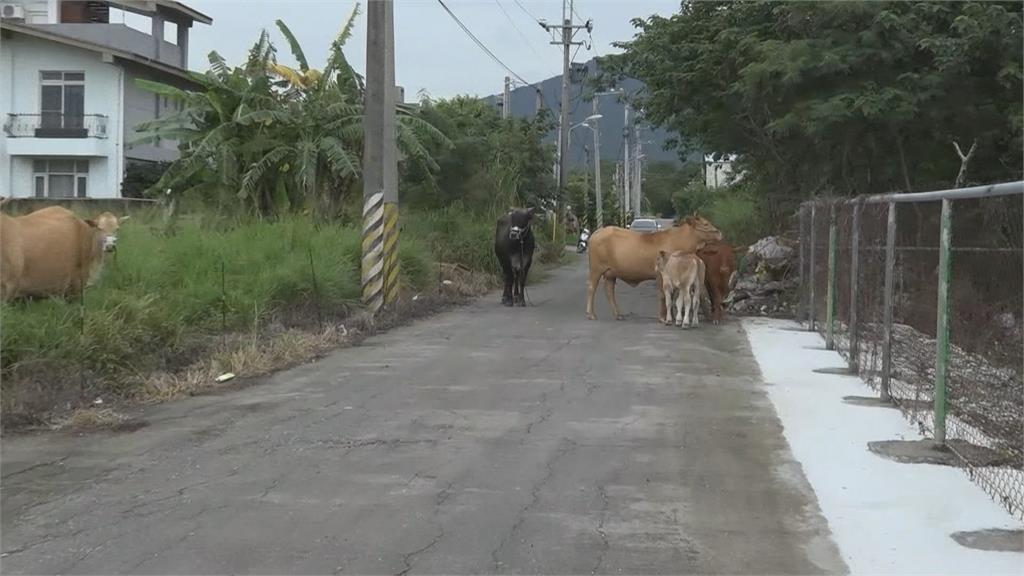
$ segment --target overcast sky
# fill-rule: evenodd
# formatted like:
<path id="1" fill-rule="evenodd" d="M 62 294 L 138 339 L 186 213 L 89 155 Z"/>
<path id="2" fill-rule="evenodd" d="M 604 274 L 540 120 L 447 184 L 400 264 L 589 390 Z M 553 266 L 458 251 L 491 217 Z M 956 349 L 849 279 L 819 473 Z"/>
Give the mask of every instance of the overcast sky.
<path id="1" fill-rule="evenodd" d="M 418 91 L 425 88 L 433 97 L 448 97 L 460 94 L 484 96 L 500 92 L 506 72 L 471 41 L 436 0 L 395 0 L 396 82 L 405 88 L 406 100 L 415 100 Z M 273 22 L 280 17 L 298 38 L 312 67 L 322 67 L 329 45 L 356 2 L 345 0 L 185 0 L 186 4 L 212 17 L 212 26 L 196 24 L 190 33 L 190 66 L 205 71 L 208 51 L 216 50 L 232 64 L 239 64 L 264 27 L 272 33 L 281 63 L 294 63 L 287 45 Z M 446 5 L 502 62 L 531 83 L 562 73 L 560 49 L 547 43 L 552 39 L 529 14 L 554 23 L 561 19 L 561 0 L 489 0 L 444 0 Z M 576 0 L 575 9 L 582 19 L 593 18 L 594 50 L 581 49 L 574 60 L 584 62 L 594 56 L 613 52 L 611 42 L 630 39 L 635 34 L 630 19 L 657 14 L 669 15 L 679 10 L 679 0 Z M 346 46 L 345 53 L 358 72 L 365 69 L 366 18 L 364 1 L 353 37 Z M 588 39 L 584 31 L 576 39 Z"/>

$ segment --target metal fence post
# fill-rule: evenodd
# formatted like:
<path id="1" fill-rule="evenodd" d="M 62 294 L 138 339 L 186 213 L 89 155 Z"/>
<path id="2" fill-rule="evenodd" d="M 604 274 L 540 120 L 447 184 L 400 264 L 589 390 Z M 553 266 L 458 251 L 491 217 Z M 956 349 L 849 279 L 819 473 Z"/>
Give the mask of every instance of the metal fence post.
<path id="1" fill-rule="evenodd" d="M 949 296 L 951 265 L 951 222 L 952 200 L 942 199 L 940 230 L 937 316 L 936 337 L 936 368 L 934 400 L 934 440 L 941 445 L 945 444 L 946 436 L 946 392 L 949 346 Z"/>
<path id="2" fill-rule="evenodd" d="M 815 274 L 816 233 L 815 229 L 816 211 L 816 205 L 811 203 L 809 263 L 809 272 L 808 276 L 809 282 L 808 328 L 809 331 L 815 331 L 815 285 L 816 281 Z"/>
<path id="3" fill-rule="evenodd" d="M 829 235 L 827 272 L 826 309 L 826 349 L 835 350 L 835 320 L 837 295 L 836 291 L 837 273 L 837 232 L 835 202 L 829 206 Z"/>
<path id="4" fill-rule="evenodd" d="M 799 267 L 800 289 L 800 316 L 805 321 L 809 320 L 807 309 L 807 290 L 808 286 L 806 272 L 806 256 L 807 246 L 806 225 L 806 214 L 807 210 L 806 205 L 801 204 L 799 211 Z"/>
<path id="5" fill-rule="evenodd" d="M 895 202 L 889 202 L 888 209 L 884 282 L 882 362 L 882 370 L 880 386 L 880 398 L 886 401 L 890 400 L 890 383 L 892 360 L 892 338 L 895 249 L 897 217 L 897 206 Z"/>
<path id="6" fill-rule="evenodd" d="M 850 289 L 849 328 L 849 369 L 855 374 L 859 373 L 859 341 L 858 318 L 859 272 L 859 258 L 860 224 L 863 204 L 859 198 L 853 204 L 852 226 L 851 235 Z"/>

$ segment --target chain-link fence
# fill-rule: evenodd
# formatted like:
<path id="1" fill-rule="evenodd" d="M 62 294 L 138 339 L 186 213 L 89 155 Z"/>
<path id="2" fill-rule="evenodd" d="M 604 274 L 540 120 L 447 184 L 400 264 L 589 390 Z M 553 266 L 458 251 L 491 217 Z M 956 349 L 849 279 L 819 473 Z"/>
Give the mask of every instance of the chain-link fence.
<path id="1" fill-rule="evenodd" d="M 1024 519 L 1024 239 L 1024 181 L 997 185 L 928 193 L 862 197 L 851 200 L 822 200 L 805 203 L 800 210 L 801 260 L 802 294 L 801 319 L 825 336 L 827 345 L 847 357 L 851 370 L 861 375 L 885 399 L 891 399 L 924 434 L 949 449 L 974 480 L 1018 518 Z"/>

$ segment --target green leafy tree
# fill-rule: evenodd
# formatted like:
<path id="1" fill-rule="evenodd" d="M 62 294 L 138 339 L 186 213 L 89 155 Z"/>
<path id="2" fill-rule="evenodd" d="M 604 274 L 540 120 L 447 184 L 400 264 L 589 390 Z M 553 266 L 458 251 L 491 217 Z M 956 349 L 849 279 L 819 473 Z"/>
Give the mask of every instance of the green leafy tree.
<path id="1" fill-rule="evenodd" d="M 139 80 L 139 86 L 183 103 L 183 111 L 139 127 L 150 136 L 179 140 L 181 155 L 153 188 L 181 190 L 186 194 L 217 198 L 222 210 L 239 206 L 260 216 L 301 209 L 325 218 L 337 215 L 346 199 L 353 195 L 361 174 L 363 107 L 363 81 L 346 60 L 342 47 L 351 35 L 358 8 L 357 4 L 332 43 L 324 70 L 311 69 L 299 44 L 284 22 L 276 22 L 300 67 L 296 70 L 276 63 L 275 48 L 264 30 L 241 67 L 230 68 L 216 51 L 209 54 L 210 71 L 191 76 L 202 89 L 188 92 L 164 84 Z M 397 143 L 407 162 L 421 165 L 428 175 L 439 168 L 427 148 L 441 149 L 450 144 L 440 132 L 405 106 L 398 106 Z"/>
<path id="2" fill-rule="evenodd" d="M 815 194 L 846 194 L 917 190 L 953 184 L 962 167 L 953 143 L 967 150 L 975 141 L 978 145 L 967 171 L 967 181 L 977 182 L 1019 178 L 1022 170 L 1022 4 L 1018 2 L 814 2 L 710 1 L 683 3 L 679 14 L 633 21 L 639 32 L 633 40 L 619 44 L 625 52 L 602 59 L 609 81 L 619 76 L 634 76 L 647 84 L 639 99 L 647 120 L 679 133 L 679 146 L 740 155 L 739 165 L 763 185 L 758 196 L 771 220 L 779 222 L 795 201 Z"/>

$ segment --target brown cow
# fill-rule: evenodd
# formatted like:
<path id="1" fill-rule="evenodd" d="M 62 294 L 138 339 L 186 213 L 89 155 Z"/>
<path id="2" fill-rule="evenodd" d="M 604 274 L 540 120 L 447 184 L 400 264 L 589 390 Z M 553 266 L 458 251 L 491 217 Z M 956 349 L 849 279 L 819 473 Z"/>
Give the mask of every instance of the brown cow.
<path id="1" fill-rule="evenodd" d="M 721 232 L 702 216 L 690 216 L 681 220 L 678 226 L 657 232 L 645 234 L 614 226 L 604 227 L 598 230 L 590 237 L 588 246 L 589 268 L 587 303 L 587 317 L 595 320 L 594 307 L 595 291 L 603 277 L 605 281 L 606 296 L 617 320 L 622 318 L 615 296 L 615 282 L 619 279 L 634 287 L 645 281 L 659 279 L 655 269 L 655 261 L 660 251 L 670 253 L 678 251 L 693 253 L 706 242 L 723 238 Z M 660 307 L 660 317 L 664 317 L 666 306 L 664 295 L 659 284 L 658 296 Z"/>
<path id="2" fill-rule="evenodd" d="M 712 313 L 712 320 L 715 325 L 719 324 L 722 318 L 723 308 L 723 301 L 733 288 L 736 280 L 735 259 L 735 253 L 744 251 L 745 246 L 732 246 L 725 242 L 715 241 L 706 243 L 702 248 L 697 251 L 697 255 L 702 259 L 706 266 L 707 273 L 705 283 L 706 292 L 710 298 Z"/>
<path id="3" fill-rule="evenodd" d="M 698 313 L 706 274 L 705 263 L 694 253 L 675 252 L 670 254 L 660 250 L 655 266 L 656 271 L 659 275 L 664 298 L 667 303 L 666 310 L 661 320 L 666 326 L 672 323 L 673 297 L 675 295 L 675 326 L 688 327 L 699 325 Z"/>
<path id="4" fill-rule="evenodd" d="M 4 301 L 21 296 L 66 296 L 78 293 L 96 279 L 102 266 L 105 252 L 113 251 L 116 244 L 116 230 L 127 217 L 118 218 L 106 211 L 93 220 L 83 220 L 67 209 L 57 206 L 51 206 L 23 216 L 13 217 L 3 214 L 0 218 L 0 284 Z"/>

